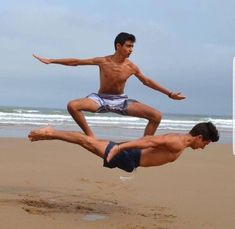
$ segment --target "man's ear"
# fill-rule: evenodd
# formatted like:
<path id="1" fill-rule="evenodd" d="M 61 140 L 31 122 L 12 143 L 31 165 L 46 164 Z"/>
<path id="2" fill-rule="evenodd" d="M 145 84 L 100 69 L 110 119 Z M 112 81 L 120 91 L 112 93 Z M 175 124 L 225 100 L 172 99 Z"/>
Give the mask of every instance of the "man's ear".
<path id="1" fill-rule="evenodd" d="M 197 138 L 201 140 L 203 140 L 203 136 L 201 135 L 197 135 Z"/>
<path id="2" fill-rule="evenodd" d="M 120 43 L 118 43 L 117 42 L 116 47 L 117 50 L 122 47 Z"/>

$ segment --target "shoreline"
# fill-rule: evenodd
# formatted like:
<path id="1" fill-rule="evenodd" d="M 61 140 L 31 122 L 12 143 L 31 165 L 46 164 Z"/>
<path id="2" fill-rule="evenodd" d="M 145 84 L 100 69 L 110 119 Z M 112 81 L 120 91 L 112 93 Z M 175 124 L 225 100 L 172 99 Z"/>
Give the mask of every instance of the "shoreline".
<path id="1" fill-rule="evenodd" d="M 144 133 L 144 129 L 136 129 L 120 128 L 116 128 L 110 127 L 112 128 L 96 127 L 92 126 L 92 129 L 98 139 L 105 139 L 115 141 L 127 141 L 135 139 L 142 137 L 143 133 Z M 38 126 L 15 128 L 17 127 L 11 126 L 13 127 L 4 128 L 0 129 L 0 138 L 16 138 L 25 139 L 30 131 L 34 129 L 38 129 L 44 126 Z M 230 131 L 220 131 L 220 139 L 218 143 L 219 144 L 232 144 L 233 140 L 232 136 L 234 132 Z M 52 127 L 59 130 L 72 131 L 78 131 L 83 132 L 79 127 L 75 125 L 71 127 L 55 126 L 52 125 Z M 161 129 L 162 130 L 157 130 L 156 135 L 159 135 L 173 132 L 176 133 L 185 133 L 188 131 L 181 131 Z M 122 136 L 121 138 L 119 137 Z"/>
<path id="2" fill-rule="evenodd" d="M 24 107 L 0 107 L 1 118 L 0 129 L 0 137 L 26 137 L 30 130 L 40 128 L 49 124 L 56 129 L 62 129 L 68 131 L 81 131 L 81 130 L 69 114 L 66 109 Z M 144 130 L 147 124 L 147 120 L 140 118 L 128 116 L 124 116 L 113 113 L 94 113 L 84 112 L 85 116 L 88 123 L 97 138 L 102 139 L 108 139 L 114 141 L 118 141 L 121 135 L 122 141 L 126 141 L 139 138 L 143 136 Z M 163 113 L 163 117 L 155 135 L 173 132 L 188 132 L 196 124 L 200 122 L 206 122 L 210 121 L 215 124 L 220 133 L 220 142 L 225 143 L 232 143 L 232 139 L 233 135 L 232 130 L 232 117 L 224 115 L 204 114 L 186 114 L 170 113 L 172 114 Z"/>

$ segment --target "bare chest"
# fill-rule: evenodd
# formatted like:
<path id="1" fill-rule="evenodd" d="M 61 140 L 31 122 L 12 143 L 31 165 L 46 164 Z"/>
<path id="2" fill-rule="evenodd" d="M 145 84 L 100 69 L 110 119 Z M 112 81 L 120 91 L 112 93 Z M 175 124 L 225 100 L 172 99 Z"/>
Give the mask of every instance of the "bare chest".
<path id="1" fill-rule="evenodd" d="M 109 62 L 110 63 L 103 64 L 105 65 L 100 66 L 100 73 L 101 79 L 106 80 L 116 81 L 125 82 L 134 72 L 132 68 L 129 65 L 125 64 L 117 64 Z"/>

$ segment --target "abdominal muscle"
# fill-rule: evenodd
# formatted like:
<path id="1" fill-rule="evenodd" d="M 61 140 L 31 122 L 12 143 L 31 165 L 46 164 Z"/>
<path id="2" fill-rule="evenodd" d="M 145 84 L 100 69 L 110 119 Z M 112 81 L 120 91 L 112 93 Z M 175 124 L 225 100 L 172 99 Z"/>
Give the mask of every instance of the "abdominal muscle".
<path id="1" fill-rule="evenodd" d="M 111 75 L 107 76 L 100 76 L 100 84 L 99 93 L 110 94 L 115 94 L 115 95 L 119 94 L 123 94 L 124 92 L 125 85 L 126 83 L 126 79 L 122 79 L 121 77 L 114 77 Z"/>
<path id="2" fill-rule="evenodd" d="M 112 81 L 108 80 L 103 80 L 100 85 L 100 87 L 98 93 L 103 94 L 107 94 L 116 95 L 123 94 L 124 92 L 125 83 L 119 83 L 119 82 L 117 83 L 111 80 Z M 110 83 L 111 82 L 113 83 Z"/>
<path id="3" fill-rule="evenodd" d="M 144 167 L 155 166 L 159 166 L 173 161 L 177 159 L 181 153 L 182 152 L 179 152 L 175 153 L 165 149 L 164 150 L 162 149 L 157 150 L 153 148 L 150 148 L 146 149 L 142 149 L 141 151 L 140 166 Z"/>
<path id="4" fill-rule="evenodd" d="M 123 94 L 126 82 L 131 75 L 135 72 L 131 64 L 129 64 L 130 60 L 125 60 L 125 63 L 118 65 L 111 61 L 110 57 L 106 57 L 103 62 L 100 66 L 100 86 L 99 93 L 112 94 Z"/>

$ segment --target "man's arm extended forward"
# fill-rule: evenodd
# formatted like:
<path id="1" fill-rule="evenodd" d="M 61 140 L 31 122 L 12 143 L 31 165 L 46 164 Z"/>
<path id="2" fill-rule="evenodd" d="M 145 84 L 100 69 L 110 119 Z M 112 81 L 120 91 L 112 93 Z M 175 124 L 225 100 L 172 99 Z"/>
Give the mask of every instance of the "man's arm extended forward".
<path id="1" fill-rule="evenodd" d="M 96 58 L 84 59 L 69 58 L 59 59 L 50 59 L 41 57 L 33 54 L 33 58 L 34 57 L 40 61 L 45 64 L 58 64 L 70 66 L 87 65 L 98 65 L 100 62 L 101 58 L 97 57 Z"/>
<path id="2" fill-rule="evenodd" d="M 166 89 L 151 79 L 143 75 L 137 67 L 136 66 L 137 70 L 135 76 L 145 85 L 155 90 L 157 90 L 164 94 L 166 94 L 169 98 L 177 100 L 181 100 L 186 98 L 185 96 L 181 95 L 181 92 L 174 93 Z"/>
<path id="3" fill-rule="evenodd" d="M 142 138 L 135 140 L 116 145 L 113 147 L 108 155 L 107 159 L 108 163 L 114 156 L 122 151 L 133 148 L 143 149 L 153 147 L 151 148 L 162 146 L 167 144 L 166 138 L 163 134 L 163 136 L 146 136 Z"/>

